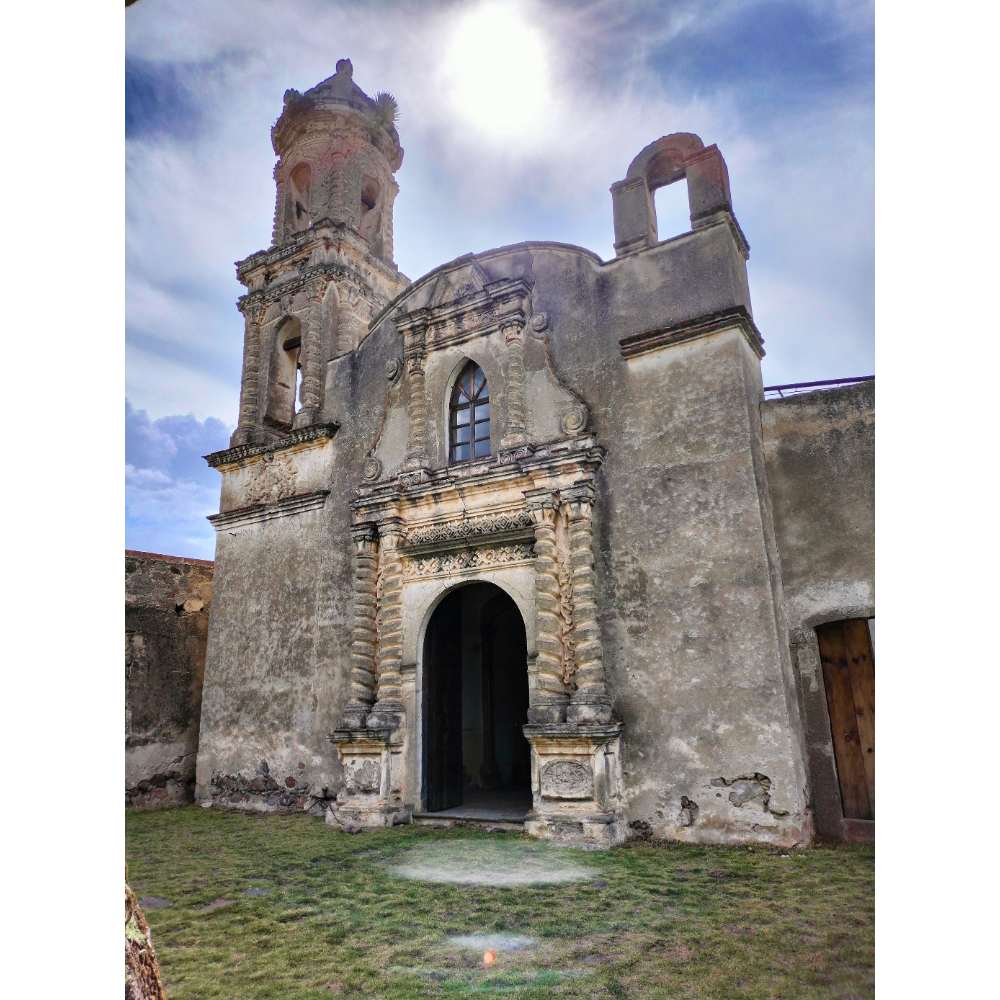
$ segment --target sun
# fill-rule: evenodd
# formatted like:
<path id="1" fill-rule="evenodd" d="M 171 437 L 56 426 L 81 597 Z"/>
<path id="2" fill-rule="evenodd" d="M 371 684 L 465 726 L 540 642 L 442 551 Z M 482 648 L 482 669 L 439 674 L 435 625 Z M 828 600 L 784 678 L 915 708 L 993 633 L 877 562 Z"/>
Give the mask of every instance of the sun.
<path id="1" fill-rule="evenodd" d="M 521 3 L 486 1 L 467 8 L 459 17 L 447 37 L 441 66 L 443 94 L 458 118 L 488 138 L 502 142 L 536 134 L 543 126 L 551 100 L 550 63 L 546 42 L 540 29 L 530 21 Z"/>

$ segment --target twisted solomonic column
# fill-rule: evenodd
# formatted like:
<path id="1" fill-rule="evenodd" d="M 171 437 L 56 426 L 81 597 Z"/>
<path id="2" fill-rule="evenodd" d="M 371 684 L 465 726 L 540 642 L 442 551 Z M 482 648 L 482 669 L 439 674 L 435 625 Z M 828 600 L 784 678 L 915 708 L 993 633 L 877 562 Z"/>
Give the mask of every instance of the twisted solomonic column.
<path id="1" fill-rule="evenodd" d="M 369 523 L 354 525 L 351 530 L 355 553 L 354 571 L 353 618 L 351 656 L 350 700 L 345 710 L 342 728 L 359 729 L 364 727 L 367 715 L 375 699 L 376 678 L 375 667 L 376 641 L 376 616 L 377 610 L 376 587 L 378 548 L 375 526 Z"/>
<path id="2" fill-rule="evenodd" d="M 594 595 L 595 585 L 592 520 L 595 488 L 588 482 L 582 482 L 561 493 L 568 519 L 573 602 L 573 640 L 576 662 L 575 680 L 576 684 L 567 713 L 567 721 L 577 723 L 608 723 L 612 714 L 603 664 L 603 650 Z"/>
<path id="3" fill-rule="evenodd" d="M 418 353 L 407 354 L 405 358 L 408 386 L 408 406 L 409 428 L 407 455 L 405 464 L 407 468 L 416 469 L 426 468 L 427 462 L 427 452 L 426 435 L 427 414 L 425 380 L 425 356 L 422 350 Z"/>
<path id="4" fill-rule="evenodd" d="M 322 368 L 323 320 L 322 309 L 325 285 L 319 282 L 311 287 L 309 293 L 310 306 L 306 326 L 303 337 L 301 365 L 302 369 L 301 398 L 301 407 L 293 420 L 296 428 L 310 425 L 319 421 L 323 401 Z"/>
<path id="5" fill-rule="evenodd" d="M 510 318 L 502 323 L 501 330 L 506 341 L 507 373 L 507 423 L 506 432 L 501 441 L 501 448 L 512 448 L 524 445 L 527 441 L 525 389 L 524 348 L 524 321 L 519 318 Z"/>
<path id="6" fill-rule="evenodd" d="M 231 446 L 250 442 L 257 419 L 258 411 L 258 389 L 260 362 L 260 329 L 265 311 L 264 303 L 255 303 L 245 307 L 243 311 L 245 323 L 243 358 L 238 424 L 231 440 Z"/>
<path id="7" fill-rule="evenodd" d="M 568 697 L 562 675 L 562 651 L 560 609 L 560 591 L 556 553 L 556 534 L 557 500 L 553 494 L 543 490 L 527 492 L 527 508 L 532 518 L 535 536 L 535 568 L 536 640 L 535 683 L 530 691 L 529 723 L 556 723 L 564 721 Z"/>
<path id="8" fill-rule="evenodd" d="M 399 547 L 403 532 L 400 519 L 394 518 L 379 525 L 379 548 L 381 579 L 381 595 L 378 611 L 377 690 L 377 701 L 368 718 L 367 724 L 370 728 L 395 727 L 403 710 L 401 669 L 403 625 L 402 604 L 402 560 Z"/>

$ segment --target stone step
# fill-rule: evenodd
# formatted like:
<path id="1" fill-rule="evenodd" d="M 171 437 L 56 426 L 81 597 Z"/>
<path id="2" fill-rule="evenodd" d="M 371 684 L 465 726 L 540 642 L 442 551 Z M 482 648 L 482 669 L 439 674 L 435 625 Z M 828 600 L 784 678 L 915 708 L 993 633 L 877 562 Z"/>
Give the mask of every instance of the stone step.
<path id="1" fill-rule="evenodd" d="M 414 813 L 412 819 L 415 825 L 439 828 L 451 828 L 457 826 L 467 826 L 482 829 L 488 832 L 506 831 L 523 832 L 524 828 L 524 821 L 510 818 L 491 818 L 468 814 L 446 815 L 430 813 Z"/>

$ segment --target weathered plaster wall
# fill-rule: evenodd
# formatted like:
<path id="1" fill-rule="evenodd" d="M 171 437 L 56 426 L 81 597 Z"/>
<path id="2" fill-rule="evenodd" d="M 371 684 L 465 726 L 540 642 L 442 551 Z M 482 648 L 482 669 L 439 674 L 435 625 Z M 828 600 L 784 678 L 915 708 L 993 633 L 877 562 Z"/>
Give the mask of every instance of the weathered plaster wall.
<path id="1" fill-rule="evenodd" d="M 874 381 L 765 401 L 761 407 L 768 475 L 790 627 L 813 625 L 831 618 L 867 617 L 874 605 Z"/>
<path id="2" fill-rule="evenodd" d="M 844 822 L 815 626 L 824 622 L 874 616 L 874 381 L 766 401 L 761 408 L 768 476 L 792 649 L 796 666 L 816 826 L 821 835 L 843 839 L 849 834 Z"/>
<path id="3" fill-rule="evenodd" d="M 603 264 L 587 251 L 554 244 L 526 244 L 477 255 L 477 281 L 520 277 L 531 284 L 533 314 L 546 313 L 547 325 L 526 331 L 525 358 L 529 437 L 534 441 L 560 436 L 558 418 L 577 397 L 590 408 L 590 429 L 607 451 L 595 513 L 597 596 L 609 683 L 624 728 L 626 818 L 658 835 L 701 841 L 798 842 L 810 836 L 800 722 L 786 634 L 759 414 L 760 367 L 742 332 L 733 327 L 626 360 L 618 343 L 623 337 L 749 305 L 743 261 L 731 228 L 721 224 L 659 244 L 640 254 Z M 324 419 L 341 423 L 325 458 L 309 451 L 309 488 L 326 476 L 330 493 L 321 508 L 220 534 L 198 784 L 200 798 L 248 808 L 317 808 L 341 786 L 337 757 L 327 739 L 348 696 L 352 580 L 349 505 L 372 448 L 387 475 L 397 470 L 407 450 L 406 381 L 391 374 L 401 363 L 401 343 L 391 315 L 423 304 L 437 272 L 414 285 L 386 312 L 357 350 L 327 363 Z M 502 336 L 498 333 L 429 354 L 427 366 L 428 456 L 432 468 L 444 464 L 444 393 L 463 355 L 481 361 L 491 378 L 496 437 L 504 432 L 506 406 Z M 224 509 L 241 505 L 246 472 L 225 474 Z M 440 270 L 463 272 L 444 279 L 456 289 L 472 276 L 470 266 L 459 261 Z M 404 647 L 414 650 L 413 619 L 405 608 Z"/>
<path id="4" fill-rule="evenodd" d="M 125 558 L 126 768 L 126 805 L 143 808 L 160 807 L 192 801 L 193 794 L 209 614 L 212 597 L 213 562 L 128 551 Z"/>

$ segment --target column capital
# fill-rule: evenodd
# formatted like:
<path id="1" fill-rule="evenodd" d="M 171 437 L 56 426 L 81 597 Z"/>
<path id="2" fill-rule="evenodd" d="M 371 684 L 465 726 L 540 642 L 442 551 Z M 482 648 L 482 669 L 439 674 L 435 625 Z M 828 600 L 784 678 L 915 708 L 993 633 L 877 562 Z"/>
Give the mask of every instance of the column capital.
<path id="1" fill-rule="evenodd" d="M 373 522 L 360 522 L 351 526 L 350 530 L 351 536 L 356 548 L 361 552 L 370 545 L 374 547 L 377 541 L 377 525 Z"/>
<path id="2" fill-rule="evenodd" d="M 509 344 L 522 338 L 525 322 L 522 316 L 509 316 L 501 319 L 499 326 L 506 343 Z"/>
<path id="3" fill-rule="evenodd" d="M 405 528 L 402 517 L 397 516 L 388 516 L 378 520 L 375 524 L 379 541 L 387 549 L 396 549 L 399 543 L 405 535 Z"/>
<path id="4" fill-rule="evenodd" d="M 534 524 L 553 523 L 559 504 L 559 499 L 556 492 L 543 488 L 524 491 L 526 509 L 530 515 Z"/>
<path id="5" fill-rule="evenodd" d="M 570 520 L 590 519 L 596 497 L 596 489 L 591 481 L 584 480 L 576 482 L 570 487 L 560 491 L 560 498 L 566 506 Z"/>

